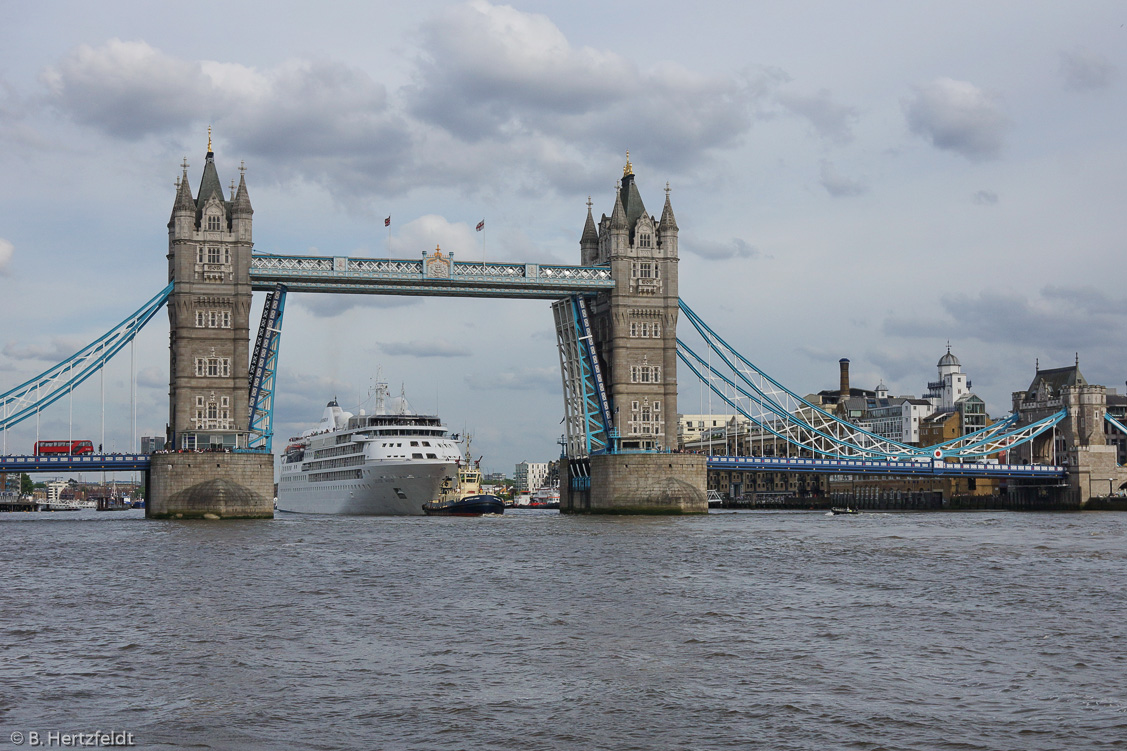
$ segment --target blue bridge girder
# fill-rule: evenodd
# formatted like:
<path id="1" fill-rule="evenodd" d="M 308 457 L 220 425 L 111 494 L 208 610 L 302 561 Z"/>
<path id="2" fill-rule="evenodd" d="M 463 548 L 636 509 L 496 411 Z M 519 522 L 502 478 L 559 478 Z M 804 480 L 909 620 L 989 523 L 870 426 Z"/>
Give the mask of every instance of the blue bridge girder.
<path id="1" fill-rule="evenodd" d="M 305 256 L 257 253 L 252 256 L 250 275 L 254 291 L 268 291 L 283 283 L 290 292 L 385 294 L 424 296 L 499 297 L 554 300 L 574 294 L 592 294 L 615 287 L 609 267 L 537 264 L 468 262 L 454 261 L 451 255 L 425 256 L 418 260 Z"/>
<path id="2" fill-rule="evenodd" d="M 80 455 L 24 455 L 0 456 L 0 473 L 69 472 L 119 471 L 146 471 L 152 462 L 148 454 L 82 454 Z"/>
<path id="3" fill-rule="evenodd" d="M 718 470 L 796 472 L 880 476 L 925 476 L 932 477 L 955 476 L 986 478 L 1031 478 L 1062 479 L 1068 474 L 1065 467 L 1054 465 L 1022 465 L 979 463 L 949 463 L 941 460 L 921 461 L 893 461 L 873 459 L 794 458 L 782 457 L 733 456 L 710 455 L 707 459 L 708 468 Z"/>

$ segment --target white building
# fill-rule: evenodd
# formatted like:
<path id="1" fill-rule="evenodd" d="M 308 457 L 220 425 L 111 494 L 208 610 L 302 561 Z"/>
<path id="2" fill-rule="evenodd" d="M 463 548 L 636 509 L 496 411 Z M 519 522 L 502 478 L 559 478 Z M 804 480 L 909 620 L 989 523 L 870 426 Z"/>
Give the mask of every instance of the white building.
<path id="1" fill-rule="evenodd" d="M 951 411 L 959 401 L 970 393 L 971 383 L 961 369 L 961 364 L 957 357 L 952 354 L 948 345 L 946 354 L 941 357 L 937 364 L 939 380 L 928 384 L 928 391 L 925 397 L 936 411 Z"/>
<path id="2" fill-rule="evenodd" d="M 723 431 L 726 425 L 730 427 L 735 424 L 746 425 L 749 421 L 740 415 L 737 423 L 731 422 L 738 417 L 732 414 L 684 414 L 679 416 L 678 425 L 678 446 L 683 447 L 687 444 L 699 440 L 706 431 L 715 430 Z"/>
<path id="3" fill-rule="evenodd" d="M 887 390 L 882 383 L 877 389 L 878 396 L 867 410 L 863 421 L 865 429 L 884 438 L 902 443 L 918 444 L 920 424 L 933 410 L 929 400 L 910 397 L 887 397 Z"/>
<path id="4" fill-rule="evenodd" d="M 516 465 L 514 479 L 517 491 L 522 492 L 530 492 L 538 489 L 544 485 L 548 475 L 548 463 L 521 462 Z"/>

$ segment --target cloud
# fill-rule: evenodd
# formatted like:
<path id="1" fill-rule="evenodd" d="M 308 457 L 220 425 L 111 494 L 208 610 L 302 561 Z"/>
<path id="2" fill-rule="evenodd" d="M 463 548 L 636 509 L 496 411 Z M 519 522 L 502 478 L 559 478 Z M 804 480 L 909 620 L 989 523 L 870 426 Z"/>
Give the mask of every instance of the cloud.
<path id="1" fill-rule="evenodd" d="M 382 343 L 378 345 L 383 352 L 389 355 L 403 355 L 426 358 L 431 357 L 441 357 L 445 358 L 458 357 L 466 357 L 473 354 L 472 350 L 466 346 L 441 339 L 429 341 L 412 340 L 408 342 Z"/>
<path id="2" fill-rule="evenodd" d="M 1064 88 L 1073 91 L 1089 91 L 1107 88 L 1111 83 L 1117 72 L 1115 67 L 1102 55 L 1081 49 L 1069 52 L 1063 50 L 1060 54 L 1060 73 L 1064 81 Z"/>
<path id="3" fill-rule="evenodd" d="M 7 275 L 9 266 L 14 254 L 14 245 L 9 241 L 0 237 L 0 275 Z"/>
<path id="4" fill-rule="evenodd" d="M 477 0 L 445 11 L 424 24 L 416 85 L 407 93 L 411 113 L 470 144 L 493 140 L 517 144 L 531 152 L 552 152 L 561 165 L 575 160 L 565 144 L 589 152 L 626 148 L 663 167 L 693 165 L 706 149 L 734 144 L 750 127 L 752 105 L 763 92 L 763 74 L 713 77 L 699 75 L 668 62 L 645 72 L 617 54 L 588 47 L 574 48 L 548 17 Z"/>
<path id="5" fill-rule="evenodd" d="M 512 371 L 497 371 L 486 374 L 466 374 L 465 379 L 466 383 L 474 390 L 494 390 L 498 389 L 513 390 L 535 390 L 558 391 L 561 385 L 559 369 L 550 367 L 544 368 L 528 368 Z"/>
<path id="6" fill-rule="evenodd" d="M 167 389 L 169 382 L 168 371 L 155 367 L 147 367 L 138 371 L 137 376 L 137 383 L 139 387 L 162 388 Z"/>
<path id="7" fill-rule="evenodd" d="M 836 197 L 845 197 L 861 195 L 868 191 L 868 187 L 860 182 L 846 177 L 837 172 L 832 162 L 822 159 L 820 171 L 820 182 L 830 195 Z"/>
<path id="8" fill-rule="evenodd" d="M 89 342 L 73 337 L 54 337 L 45 343 L 19 344 L 15 342 L 10 342 L 5 345 L 2 351 L 5 356 L 17 359 L 46 361 L 52 363 L 57 363 L 67 359 L 86 346 Z"/>
<path id="9" fill-rule="evenodd" d="M 846 144 L 853 140 L 852 125 L 856 121 L 858 116 L 855 108 L 833 102 L 829 91 L 824 89 L 813 95 L 804 95 L 781 91 L 776 96 L 776 100 L 788 111 L 807 120 L 820 137 L 839 144 Z"/>
<path id="10" fill-rule="evenodd" d="M 696 255 L 707 260 L 723 260 L 735 258 L 745 258 L 754 259 L 762 256 L 761 251 L 756 247 L 751 245 L 739 238 L 734 238 L 725 242 L 699 240 L 681 241 L 678 246 L 680 250 Z"/>
<path id="11" fill-rule="evenodd" d="M 954 152 L 974 161 L 988 160 L 998 156 L 1003 144 L 1003 138 L 1009 123 L 996 98 L 970 83 L 940 77 L 930 83 L 917 86 L 911 99 L 902 104 L 911 132 L 928 140 L 937 148 Z"/>
<path id="12" fill-rule="evenodd" d="M 1093 287 L 1046 286 L 1035 297 L 1007 291 L 985 291 L 976 295 L 946 295 L 940 301 L 946 315 L 939 319 L 915 320 L 898 317 L 885 319 L 882 328 L 884 334 L 914 338 L 932 338 L 955 337 L 978 340 L 989 344 L 1033 346 L 1045 351 L 1067 351 L 1088 346 L 1116 349 L 1127 347 L 1127 300 L 1112 299 Z"/>
<path id="13" fill-rule="evenodd" d="M 974 194 L 973 199 L 974 203 L 980 205 L 994 205 L 998 203 L 999 197 L 994 191 L 986 190 L 979 190 Z"/>
<path id="14" fill-rule="evenodd" d="M 346 294 L 342 293 L 324 294 L 314 294 L 310 293 L 291 298 L 292 302 L 318 318 L 333 318 L 356 308 L 362 308 L 382 310 L 403 307 L 420 303 L 418 298 L 392 294 L 387 295 L 377 294 Z"/>

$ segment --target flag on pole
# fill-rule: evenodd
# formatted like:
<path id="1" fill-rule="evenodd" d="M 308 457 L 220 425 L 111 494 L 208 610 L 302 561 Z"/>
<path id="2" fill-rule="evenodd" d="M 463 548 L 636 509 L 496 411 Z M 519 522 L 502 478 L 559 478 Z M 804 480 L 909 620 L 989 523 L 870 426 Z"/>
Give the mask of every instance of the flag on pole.
<path id="1" fill-rule="evenodd" d="M 479 232 L 483 230 L 485 225 L 484 219 L 477 224 L 476 229 Z"/>
<path id="2" fill-rule="evenodd" d="M 389 215 L 385 220 L 385 227 L 389 227 L 391 218 Z"/>

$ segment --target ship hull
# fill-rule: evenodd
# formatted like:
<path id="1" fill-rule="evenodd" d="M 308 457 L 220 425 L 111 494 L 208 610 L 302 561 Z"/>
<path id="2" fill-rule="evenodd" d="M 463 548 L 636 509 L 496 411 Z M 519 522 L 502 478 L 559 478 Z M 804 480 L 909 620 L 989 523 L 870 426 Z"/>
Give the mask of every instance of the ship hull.
<path id="1" fill-rule="evenodd" d="M 454 463 L 426 464 L 415 462 L 408 466 L 365 466 L 360 478 L 327 482 L 310 482 L 298 472 L 283 473 L 278 490 L 278 510 L 300 513 L 358 515 L 419 516 L 424 514 L 423 505 L 438 497 L 442 480 L 456 471 Z"/>

